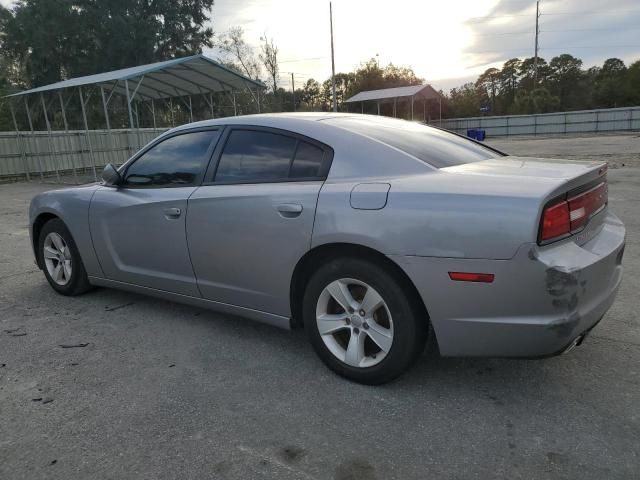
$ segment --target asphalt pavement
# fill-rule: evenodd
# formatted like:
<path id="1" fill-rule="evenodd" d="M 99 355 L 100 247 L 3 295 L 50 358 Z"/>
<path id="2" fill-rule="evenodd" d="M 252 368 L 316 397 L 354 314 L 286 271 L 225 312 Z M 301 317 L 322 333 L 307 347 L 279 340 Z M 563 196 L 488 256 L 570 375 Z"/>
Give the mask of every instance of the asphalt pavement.
<path id="1" fill-rule="evenodd" d="M 640 477 L 640 270 L 640 136 L 621 136 L 625 160 L 620 162 L 614 137 L 602 137 L 613 144 L 598 151 L 593 140 L 571 139 L 539 139 L 497 140 L 496 146 L 518 154 L 610 159 L 610 207 L 625 221 L 628 231 L 624 280 L 616 303 L 585 343 L 564 356 L 541 360 L 452 359 L 425 353 L 413 370 L 396 381 L 378 388 L 353 384 L 329 372 L 314 355 L 302 331 L 284 331 L 243 319 L 115 290 L 98 289 L 77 298 L 57 296 L 33 262 L 27 227 L 27 206 L 33 194 L 56 186 L 33 183 L 0 184 L 0 479 L 126 479 L 130 478 L 267 479 L 616 479 Z"/>

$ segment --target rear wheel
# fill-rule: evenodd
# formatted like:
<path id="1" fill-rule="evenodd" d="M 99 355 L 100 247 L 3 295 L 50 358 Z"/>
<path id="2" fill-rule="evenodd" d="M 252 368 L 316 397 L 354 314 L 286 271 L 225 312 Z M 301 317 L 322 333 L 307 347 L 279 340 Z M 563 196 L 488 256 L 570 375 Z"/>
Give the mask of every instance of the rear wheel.
<path id="1" fill-rule="evenodd" d="M 334 260 L 318 269 L 309 282 L 304 296 L 303 313 L 305 329 L 315 350 L 327 366 L 340 375 L 360 383 L 373 384 L 385 383 L 400 375 L 412 364 L 424 347 L 427 330 L 427 320 L 421 317 L 412 301 L 411 296 L 403 287 L 403 283 L 376 263 L 364 260 L 348 258 Z"/>
<path id="2" fill-rule="evenodd" d="M 40 262 L 46 277 L 52 288 L 61 294 L 71 296 L 83 293 L 91 288 L 81 259 L 76 245 L 69 231 L 62 221 L 56 218 L 49 221 L 42 228 L 39 240 L 39 246 Z"/>

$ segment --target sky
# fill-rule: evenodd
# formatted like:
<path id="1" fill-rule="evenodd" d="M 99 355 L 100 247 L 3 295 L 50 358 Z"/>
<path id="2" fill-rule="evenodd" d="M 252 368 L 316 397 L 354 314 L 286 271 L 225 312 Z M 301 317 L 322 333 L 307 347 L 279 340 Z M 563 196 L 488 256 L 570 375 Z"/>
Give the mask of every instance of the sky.
<path id="1" fill-rule="evenodd" d="M 368 59 L 376 58 L 381 65 L 392 64 L 412 67 L 417 75 L 438 88 L 446 91 L 467 81 L 472 81 L 487 68 L 500 66 L 509 58 L 533 56 L 535 31 L 535 0 L 333 0 L 336 72 L 349 72 Z M 274 40 L 279 49 L 282 86 L 290 87 L 292 71 L 297 87 L 311 77 L 321 82 L 331 75 L 328 0 L 215 0 L 211 24 L 217 36 L 235 25 L 244 28 L 246 41 L 259 53 L 260 36 L 266 35 Z M 585 68 L 601 64 L 605 59 L 616 56 L 627 63 L 640 59 L 640 0 L 540 0 L 540 56 L 548 60 L 559 53 L 569 53 L 583 60 Z M 219 51 L 206 49 L 205 53 L 215 58 L 219 57 Z M 13 0 L 0 0 L 2 4 L 9 6 Z"/>
<path id="2" fill-rule="evenodd" d="M 508 58 L 533 56 L 535 32 L 535 0 L 333 0 L 333 16 L 336 72 L 350 71 L 370 58 L 377 58 L 381 65 L 392 64 L 412 67 L 417 75 L 436 87 L 446 90 L 476 78 L 479 73 L 493 66 L 500 67 Z M 221 33 L 233 26 L 242 26 L 246 39 L 259 52 L 260 37 L 266 34 L 275 40 L 281 61 L 281 81 L 290 84 L 290 72 L 294 72 L 295 83 L 304 83 L 310 76 L 322 82 L 331 75 L 328 0 L 216 0 L 212 14 L 214 31 Z M 554 56 L 566 52 L 583 59 L 585 67 L 600 65 L 606 58 L 619 57 L 628 63 L 640 59 L 640 0 L 541 0 L 540 5 L 539 55 L 548 60 Z M 204 53 L 217 56 L 216 50 Z"/>

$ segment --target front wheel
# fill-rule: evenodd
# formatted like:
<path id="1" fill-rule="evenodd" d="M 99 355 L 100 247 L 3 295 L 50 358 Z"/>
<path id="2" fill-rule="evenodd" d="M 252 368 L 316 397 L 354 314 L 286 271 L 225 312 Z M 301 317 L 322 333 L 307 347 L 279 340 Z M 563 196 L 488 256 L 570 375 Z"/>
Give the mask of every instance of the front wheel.
<path id="1" fill-rule="evenodd" d="M 309 282 L 304 295 L 303 314 L 305 329 L 315 350 L 326 365 L 338 374 L 355 381 L 367 384 L 379 384 L 387 382 L 402 374 L 412 364 L 424 347 L 427 331 L 427 318 L 420 318 L 419 312 L 402 282 L 377 263 L 359 259 L 336 259 L 318 269 Z"/>
<path id="2" fill-rule="evenodd" d="M 61 294 L 71 296 L 83 293 L 91 288 L 79 252 L 71 234 L 63 222 L 58 218 L 48 221 L 43 227 L 39 239 L 39 248 L 40 260 L 45 276 L 52 288 Z"/>

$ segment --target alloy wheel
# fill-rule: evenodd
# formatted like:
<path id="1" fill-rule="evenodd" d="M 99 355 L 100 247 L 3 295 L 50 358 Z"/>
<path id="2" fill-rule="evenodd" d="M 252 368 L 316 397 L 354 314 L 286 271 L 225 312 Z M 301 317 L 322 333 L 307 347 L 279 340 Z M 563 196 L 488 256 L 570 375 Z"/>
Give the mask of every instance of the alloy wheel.
<path id="1" fill-rule="evenodd" d="M 388 306 L 382 297 L 373 287 L 362 281 L 350 278 L 342 278 L 332 282 L 324 288 L 319 297 L 316 307 L 316 323 L 323 342 L 332 354 L 341 361 L 353 367 L 366 368 L 380 363 L 390 351 L 393 341 L 393 322 Z"/>
<path id="2" fill-rule="evenodd" d="M 72 273 L 72 261 L 70 249 L 62 237 L 58 233 L 50 232 L 45 238 L 43 248 L 43 255 L 45 266 L 50 277 L 57 285 L 64 286 L 70 281 Z"/>

